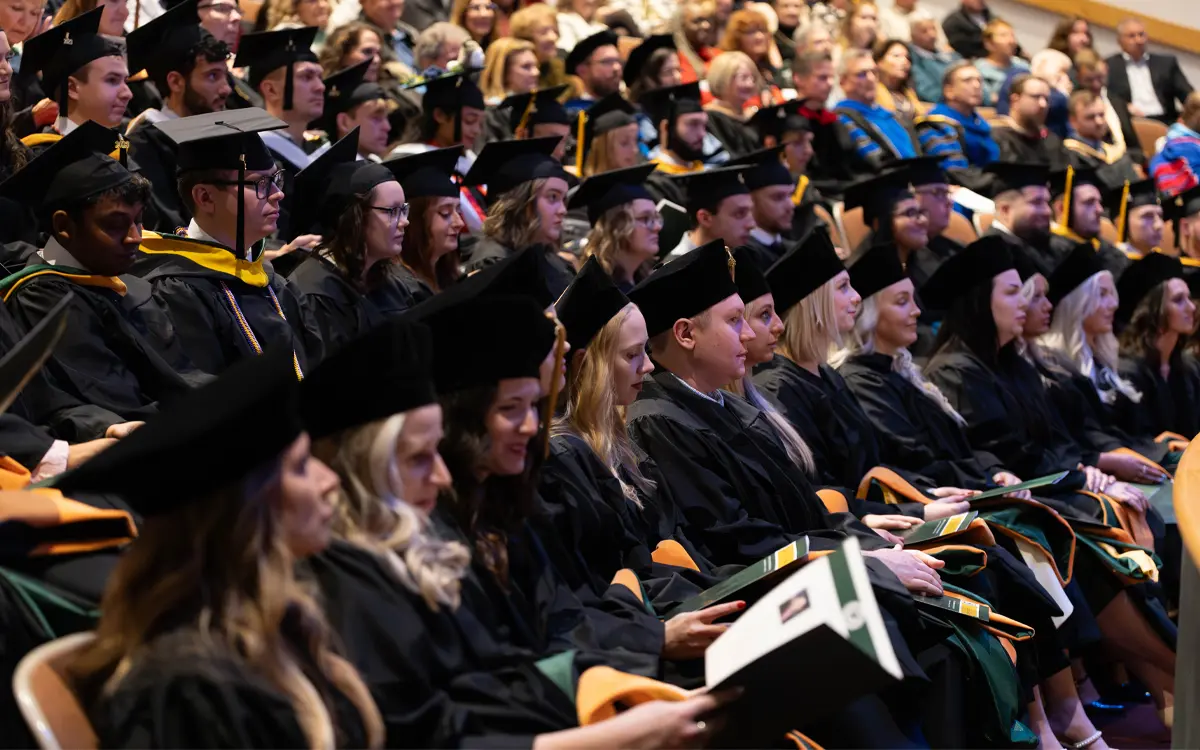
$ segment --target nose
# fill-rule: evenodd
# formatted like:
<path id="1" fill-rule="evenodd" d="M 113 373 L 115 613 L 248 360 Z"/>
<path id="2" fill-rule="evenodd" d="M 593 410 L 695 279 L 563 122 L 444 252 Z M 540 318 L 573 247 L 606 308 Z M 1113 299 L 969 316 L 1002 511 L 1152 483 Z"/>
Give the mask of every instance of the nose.
<path id="1" fill-rule="evenodd" d="M 525 436 L 532 436 L 537 434 L 538 428 L 538 411 L 536 407 L 530 407 L 527 411 L 518 431 L 518 434 Z"/>
<path id="2" fill-rule="evenodd" d="M 121 87 L 119 91 L 118 97 L 121 102 L 129 102 L 132 98 L 132 91 L 126 83 L 122 83 Z"/>
<path id="3" fill-rule="evenodd" d="M 337 474 L 322 461 L 315 456 L 311 456 L 309 460 L 312 469 L 314 480 L 323 496 L 337 489 L 340 485 L 340 480 Z"/>
<path id="4" fill-rule="evenodd" d="M 136 245 L 140 245 L 142 240 L 142 228 L 140 224 L 135 223 L 131 225 L 125 239 L 125 244 Z"/>
<path id="5" fill-rule="evenodd" d="M 743 323 L 741 330 L 740 341 L 745 342 L 751 341 L 756 339 L 756 335 L 753 329 L 749 324 Z"/>
<path id="6" fill-rule="evenodd" d="M 433 470 L 430 477 L 430 483 L 440 489 L 444 489 L 450 486 L 452 479 L 451 475 L 440 453 L 435 453 Z"/>

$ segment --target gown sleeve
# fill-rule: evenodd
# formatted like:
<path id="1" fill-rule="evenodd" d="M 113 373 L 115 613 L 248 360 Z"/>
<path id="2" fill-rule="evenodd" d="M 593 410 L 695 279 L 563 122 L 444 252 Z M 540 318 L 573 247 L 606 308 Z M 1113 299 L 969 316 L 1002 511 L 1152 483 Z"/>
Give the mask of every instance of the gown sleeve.
<path id="1" fill-rule="evenodd" d="M 197 368 L 204 372 L 215 374 L 223 371 L 228 363 L 237 359 L 237 353 L 221 344 L 235 335 L 242 336 L 241 332 L 235 331 L 226 324 L 225 317 L 216 315 L 205 295 L 193 285 L 180 278 L 172 277 L 164 277 L 153 280 L 153 298 L 168 314 L 173 322 L 178 342 Z M 162 349 L 168 342 L 155 342 Z"/>

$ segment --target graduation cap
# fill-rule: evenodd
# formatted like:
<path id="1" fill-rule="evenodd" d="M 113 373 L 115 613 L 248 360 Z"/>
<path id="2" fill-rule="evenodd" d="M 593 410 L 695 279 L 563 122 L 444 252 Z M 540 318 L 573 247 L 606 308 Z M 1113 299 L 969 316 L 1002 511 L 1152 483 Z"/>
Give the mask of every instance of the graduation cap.
<path id="1" fill-rule="evenodd" d="M 646 319 L 648 334 L 651 338 L 670 329 L 680 319 L 693 317 L 739 292 L 734 279 L 736 262 L 726 249 L 722 241 L 718 239 L 701 246 L 678 259 L 661 266 L 633 288 L 628 295 L 631 301 L 637 304 Z"/>
<path id="2" fill-rule="evenodd" d="M 1105 267 L 1091 243 L 1076 243 L 1072 251 L 1055 267 L 1048 280 L 1048 299 L 1055 307 L 1069 294 L 1097 273 L 1104 271 Z"/>
<path id="3" fill-rule="evenodd" d="M 894 244 L 888 242 L 874 244 L 850 260 L 848 268 L 851 285 L 864 301 L 886 288 L 906 278 L 906 273 Z"/>
<path id="4" fill-rule="evenodd" d="M 1131 320 L 1140 303 L 1155 289 L 1161 284 L 1173 278 L 1184 278 L 1184 267 L 1179 259 L 1159 252 L 1151 252 L 1133 263 L 1121 274 L 1117 284 L 1119 304 L 1115 319 L 1126 323 Z"/>
<path id="5" fill-rule="evenodd" d="M 943 311 L 951 309 L 955 300 L 971 291 L 984 282 L 989 282 L 1002 272 L 1016 268 L 1008 240 L 999 235 L 985 235 L 942 263 L 919 291 L 922 300 L 930 309 Z"/>
<path id="6" fill-rule="evenodd" d="M 404 189 L 406 199 L 426 197 L 458 197 L 460 189 L 455 180 L 455 172 L 457 164 L 463 152 L 462 145 L 448 148 L 437 149 L 386 160 L 382 165 L 391 171 Z"/>
<path id="7" fill-rule="evenodd" d="M 782 316 L 792 307 L 805 299 L 826 283 L 845 270 L 845 266 L 836 249 L 825 226 L 821 225 L 811 230 L 798 245 L 787 252 L 767 270 L 766 279 L 773 292 L 777 312 Z"/>
<path id="8" fill-rule="evenodd" d="M 800 114 L 800 108 L 802 103 L 798 98 L 779 104 L 761 108 L 750 117 L 747 123 L 757 131 L 761 142 L 768 136 L 772 136 L 777 143 L 781 143 L 784 135 L 789 132 L 811 132 L 811 126 L 807 118 Z"/>
<path id="9" fill-rule="evenodd" d="M 894 206 L 901 200 L 913 197 L 908 169 L 894 169 L 853 183 L 847 187 L 844 193 L 844 209 L 848 211 L 857 208 L 862 208 L 864 221 L 868 226 L 877 221 L 885 222 L 885 229 L 890 230 L 890 219 Z"/>
<path id="10" fill-rule="evenodd" d="M 595 51 L 604 46 L 617 46 L 619 37 L 611 30 L 605 29 L 578 42 L 567 56 L 565 63 L 565 69 L 568 74 L 575 75 L 576 68 L 586 62 Z"/>
<path id="11" fill-rule="evenodd" d="M 122 186 L 133 180 L 133 173 L 118 160 L 109 155 L 116 146 L 123 158 L 129 144 L 120 134 L 93 121 L 86 121 L 46 149 L 42 153 L 0 185 L 0 197 L 39 209 L 39 213 L 48 213 L 69 204 L 85 200 Z"/>
<path id="12" fill-rule="evenodd" d="M 383 88 L 377 83 L 364 80 L 372 61 L 366 60 L 358 64 L 342 70 L 324 79 L 325 90 L 322 117 L 312 123 L 312 127 L 323 130 L 332 137 L 336 137 L 336 118 L 338 114 L 349 112 L 361 104 L 387 98 Z"/>
<path id="13" fill-rule="evenodd" d="M 357 156 L 359 128 L 355 127 L 351 132 L 330 147 L 296 175 L 292 207 L 292 220 L 288 228 L 290 240 L 317 227 L 324 236 L 330 236 L 337 228 L 340 218 L 357 195 L 368 193 L 379 184 L 396 180 L 395 176 L 386 166 L 367 160 L 359 160 Z"/>
<path id="14" fill-rule="evenodd" d="M 122 56 L 124 51 L 119 44 L 99 34 L 99 25 L 104 8 L 98 7 L 33 37 L 25 42 L 21 59 L 23 72 L 42 72 L 42 86 L 58 103 L 61 117 L 66 117 L 68 108 L 67 82 L 69 77 L 94 60 L 110 56 Z"/>
<path id="15" fill-rule="evenodd" d="M 245 174 L 250 171 L 270 171 L 275 169 L 275 159 L 257 133 L 287 128 L 287 123 L 257 107 L 215 112 L 159 122 L 155 125 L 170 140 L 178 146 L 177 167 L 180 174 L 192 171 L 223 170 L 234 170 L 238 172 L 237 185 L 240 195 L 245 186 Z M 240 255 L 244 254 L 244 201 L 237 201 L 238 209 L 235 252 Z"/>
<path id="16" fill-rule="evenodd" d="M 1128 225 L 1128 215 L 1134 208 L 1151 205 L 1162 205 L 1155 181 L 1150 179 L 1133 182 L 1126 180 L 1116 187 L 1110 187 L 1105 196 L 1105 206 L 1114 222 L 1118 236 L 1117 242 L 1122 242 L 1126 240 Z"/>
<path id="17" fill-rule="evenodd" d="M 422 86 L 426 88 L 422 100 L 422 110 L 425 117 L 432 119 L 434 108 L 454 116 L 454 141 L 461 140 L 461 110 L 466 107 L 483 111 L 486 107 L 483 93 L 470 77 L 478 69 L 472 69 L 451 73 L 424 81 L 417 81 L 403 87 L 407 89 Z"/>
<path id="18" fill-rule="evenodd" d="M 725 163 L 725 167 L 740 166 L 750 167 L 743 174 L 744 183 L 751 192 L 765 187 L 779 185 L 794 186 L 796 182 L 782 158 L 783 144 L 767 148 L 752 152 L 732 159 Z"/>
<path id="19" fill-rule="evenodd" d="M 670 124 L 680 115 L 703 111 L 701 103 L 701 91 L 698 81 L 682 85 L 653 89 L 644 93 L 638 102 L 656 126 L 665 120 Z"/>
<path id="20" fill-rule="evenodd" d="M 606 325 L 631 302 L 614 284 L 611 277 L 595 256 L 591 255 L 555 305 L 556 316 L 566 329 L 567 340 L 571 347 L 571 354 L 586 348 L 605 325 Z"/>
<path id="21" fill-rule="evenodd" d="M 905 159 L 893 163 L 892 167 L 905 170 L 910 185 L 914 188 L 929 185 L 939 185 L 952 184 L 952 179 L 943 167 L 941 158 L 933 156 L 924 156 Z"/>
<path id="22" fill-rule="evenodd" d="M 240 37 L 234 67 L 249 67 L 248 82 L 253 89 L 257 90 L 262 81 L 276 70 L 286 67 L 283 109 L 290 110 L 293 106 L 294 83 L 292 66 L 298 62 L 319 62 L 312 49 L 319 27 L 299 27 L 246 34 Z"/>
<path id="23" fill-rule="evenodd" d="M 299 387 L 290 346 L 269 347 L 262 355 L 244 358 L 223 372 L 214 380 L 175 401 L 115 445 L 59 478 L 55 486 L 68 496 L 80 493 L 104 493 L 118 495 L 145 518 L 167 514 L 240 482 L 257 469 L 270 465 L 302 432 L 297 403 Z M 220 461 L 210 458 L 216 446 L 220 446 Z"/>
<path id="24" fill-rule="evenodd" d="M 996 161 L 983 167 L 983 172 L 991 177 L 989 196 L 993 198 L 1005 192 L 1018 191 L 1030 186 L 1047 187 L 1050 179 L 1050 168 L 1044 164 L 1008 162 Z"/>
<path id="25" fill-rule="evenodd" d="M 135 73 L 142 70 L 149 72 L 152 78 L 158 78 L 173 70 L 181 71 L 193 62 L 195 46 L 204 38 L 211 35 L 200 25 L 198 13 L 198 0 L 184 0 L 157 17 L 133 30 L 126 38 L 130 73 Z"/>
<path id="26" fill-rule="evenodd" d="M 754 260 L 752 250 L 746 246 L 740 246 L 733 251 L 733 257 L 736 263 L 735 282 L 739 296 L 746 303 L 773 292 L 765 276 Z"/>
<path id="27" fill-rule="evenodd" d="M 744 180 L 744 175 L 749 169 L 744 166 L 731 166 L 678 175 L 671 175 L 670 179 L 681 186 L 686 195 L 685 208 L 692 216 L 702 209 L 715 212 L 721 201 L 734 195 L 748 195 L 750 191 Z"/>
<path id="28" fill-rule="evenodd" d="M 583 164 L 595 138 L 621 127 L 636 123 L 636 108 L 619 93 L 613 93 L 599 100 L 586 110 L 578 113 L 576 123 L 576 169 L 579 174 L 583 174 Z"/>
<path id="29" fill-rule="evenodd" d="M 565 84 L 528 93 L 510 95 L 497 106 L 510 109 L 509 124 L 514 136 L 520 137 L 523 131 L 526 136 L 532 134 L 532 128 L 539 124 L 550 124 L 571 125 L 571 119 L 559 100 L 569 87 Z"/>
<path id="30" fill-rule="evenodd" d="M 553 158 L 553 153 L 561 138 L 557 136 L 539 138 L 491 142 L 485 145 L 465 177 L 464 184 L 468 186 L 487 185 L 489 202 L 524 183 L 539 179 L 555 177 L 567 180 L 567 175 L 560 162 Z"/>
<path id="31" fill-rule="evenodd" d="M 1164 201 L 1164 218 L 1176 222 L 1176 234 L 1178 237 L 1178 222 L 1182 219 L 1200 213 L 1200 184 Z"/>
<path id="32" fill-rule="evenodd" d="M 457 304 L 462 298 L 496 296 L 523 297 L 531 299 L 544 311 L 555 302 L 546 280 L 547 261 L 545 246 L 532 246 L 518 251 L 468 276 L 444 291 L 412 308 L 418 317 L 426 317 L 445 307 Z"/>
<path id="33" fill-rule="evenodd" d="M 659 34 L 649 36 L 630 52 L 624 66 L 623 79 L 627 86 L 632 86 L 638 80 L 653 54 L 660 49 L 676 50 L 676 45 L 672 34 Z M 568 67 L 568 71 L 573 70 Z"/>
<path id="34" fill-rule="evenodd" d="M 301 384 L 301 412 L 306 430 L 314 440 L 434 403 L 437 397 L 432 377 L 433 342 L 427 326 L 400 317 L 391 319 L 346 344 L 324 360 Z"/>
<path id="35" fill-rule="evenodd" d="M 582 206 L 587 206 L 588 219 L 591 224 L 595 224 L 603 214 L 613 208 L 630 203 L 635 200 L 642 199 L 653 201 L 653 197 L 644 186 L 645 180 L 656 170 L 656 165 L 651 163 L 613 170 L 595 175 L 584 180 L 570 198 L 569 207 L 573 209 Z"/>
<path id="36" fill-rule="evenodd" d="M 1062 212 L 1058 218 L 1058 223 L 1064 227 L 1071 228 L 1073 223 L 1072 210 L 1072 204 L 1074 189 L 1086 185 L 1095 186 L 1103 194 L 1107 187 L 1101 174 L 1097 170 L 1089 168 L 1076 168 L 1070 165 L 1064 170 L 1053 172 L 1050 177 L 1050 189 L 1052 200 L 1059 197 L 1063 198 Z"/>

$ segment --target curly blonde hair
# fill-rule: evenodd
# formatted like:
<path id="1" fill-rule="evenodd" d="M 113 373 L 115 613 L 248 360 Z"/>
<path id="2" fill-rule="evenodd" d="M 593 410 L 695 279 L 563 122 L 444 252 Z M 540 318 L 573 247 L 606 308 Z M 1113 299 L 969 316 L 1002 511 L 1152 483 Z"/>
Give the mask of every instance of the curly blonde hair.
<path id="1" fill-rule="evenodd" d="M 631 203 L 625 203 L 610 209 L 600 216 L 588 235 L 584 253 L 584 260 L 594 255 L 601 265 L 617 283 L 635 283 L 648 272 L 648 268 L 639 269 L 632 278 L 623 278 L 625 273 L 622 266 L 617 261 L 618 257 L 628 248 L 636 227 Z"/>

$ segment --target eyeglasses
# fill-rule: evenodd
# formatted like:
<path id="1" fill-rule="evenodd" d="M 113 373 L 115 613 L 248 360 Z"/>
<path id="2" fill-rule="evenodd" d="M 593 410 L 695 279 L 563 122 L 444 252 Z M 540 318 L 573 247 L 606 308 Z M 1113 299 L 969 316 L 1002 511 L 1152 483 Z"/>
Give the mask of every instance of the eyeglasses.
<path id="1" fill-rule="evenodd" d="M 211 9 L 215 15 L 224 16 L 230 16 L 236 13 L 240 15 L 240 9 L 236 3 L 220 2 L 215 2 L 196 6 L 198 10 Z"/>
<path id="2" fill-rule="evenodd" d="M 922 210 L 918 208 L 910 208 L 903 211 L 894 213 L 892 218 L 902 218 L 910 220 L 918 220 L 924 215 Z"/>
<path id="3" fill-rule="evenodd" d="M 591 64 L 605 67 L 613 67 L 621 65 L 621 59 L 618 57 L 605 57 L 597 60 L 593 60 Z"/>
<path id="4" fill-rule="evenodd" d="M 655 212 L 656 213 L 639 216 L 634 216 L 633 221 L 651 231 L 660 229 L 665 225 L 661 213 Z"/>
<path id="5" fill-rule="evenodd" d="M 373 210 L 378 211 L 387 215 L 389 220 L 394 223 L 402 219 L 407 220 L 410 212 L 410 204 L 406 202 L 396 206 L 369 206 Z"/>
<path id="6" fill-rule="evenodd" d="M 916 194 L 930 197 L 939 200 L 947 200 L 950 196 L 950 191 L 946 188 L 933 188 L 925 189 L 920 188 L 913 190 Z"/>
<path id="7" fill-rule="evenodd" d="M 282 190 L 286 180 L 286 170 L 281 169 L 270 175 L 254 181 L 248 180 L 244 183 L 248 186 L 253 184 L 255 188 L 257 198 L 261 200 L 266 198 L 274 192 L 278 190 Z M 239 183 L 235 180 L 213 180 L 209 184 L 225 186 L 237 186 Z"/>
<path id="8" fill-rule="evenodd" d="M 466 6 L 466 11 L 471 12 L 477 12 L 496 11 L 499 7 L 494 3 L 476 3 L 474 4 L 470 4 Z"/>

